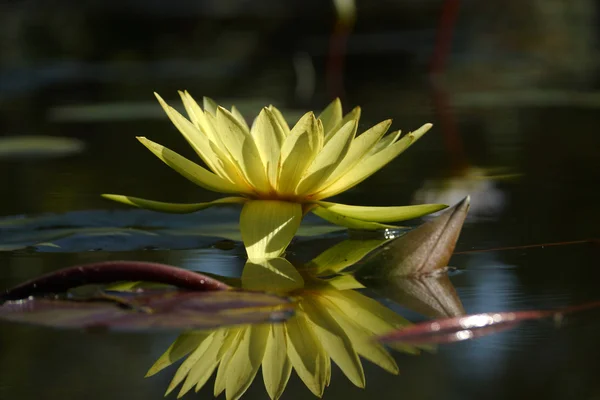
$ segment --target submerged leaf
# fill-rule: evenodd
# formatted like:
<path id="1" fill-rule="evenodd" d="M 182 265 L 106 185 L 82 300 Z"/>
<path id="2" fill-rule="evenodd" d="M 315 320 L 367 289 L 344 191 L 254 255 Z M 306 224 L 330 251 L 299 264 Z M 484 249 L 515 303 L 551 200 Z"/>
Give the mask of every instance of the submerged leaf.
<path id="1" fill-rule="evenodd" d="M 34 324 L 59 328 L 107 329 L 125 331 L 143 331 L 151 329 L 207 329 L 240 324 L 266 322 L 279 322 L 291 317 L 292 307 L 290 301 L 283 297 L 263 293 L 232 290 L 205 292 L 198 292 L 171 290 L 155 290 L 143 292 L 114 294 L 84 301 L 58 300 L 43 298 L 30 298 L 25 300 L 9 301 L 0 306 L 0 320 Z"/>

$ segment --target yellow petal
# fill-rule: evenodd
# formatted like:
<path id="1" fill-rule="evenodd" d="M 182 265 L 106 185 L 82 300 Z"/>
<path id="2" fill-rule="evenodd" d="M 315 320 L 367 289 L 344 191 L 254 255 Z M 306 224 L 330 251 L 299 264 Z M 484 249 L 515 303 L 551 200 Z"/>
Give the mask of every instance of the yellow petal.
<path id="1" fill-rule="evenodd" d="M 373 155 L 395 143 L 401 134 L 401 129 L 390 133 L 381 139 L 367 152 L 367 156 Z"/>
<path id="2" fill-rule="evenodd" d="M 314 197 L 320 199 L 327 198 L 342 192 L 356 185 L 364 180 L 380 169 L 400 154 L 416 141 L 431 128 L 432 124 L 426 124 L 414 132 L 410 133 L 395 143 L 375 154 L 365 158 L 360 161 L 343 176 L 330 186 L 316 194 Z"/>
<path id="3" fill-rule="evenodd" d="M 242 238 L 250 260 L 259 260 L 278 257 L 283 253 L 298 230 L 302 217 L 301 205 L 297 203 L 271 200 L 250 200 L 244 204 L 240 218 L 240 227 Z"/>
<path id="4" fill-rule="evenodd" d="M 248 200 L 248 199 L 241 197 L 228 197 L 219 199 L 211 202 L 195 203 L 169 203 L 150 200 L 129 196 L 110 194 L 101 194 L 104 198 L 125 204 L 141 208 L 160 212 L 177 213 L 190 213 L 218 205 L 233 204 L 242 204 Z"/>
<path id="5" fill-rule="evenodd" d="M 270 259 L 249 261 L 245 264 L 242 274 L 242 288 L 249 290 L 276 292 L 288 292 L 304 287 L 304 280 L 295 267 L 287 260 L 283 258 L 274 258 Z"/>
<path id="6" fill-rule="evenodd" d="M 347 154 L 331 174 L 322 186 L 327 187 L 341 177 L 359 162 L 375 144 L 379 141 L 382 136 L 390 127 L 392 120 L 386 120 L 374 126 L 357 137 L 352 142 Z"/>
<path id="7" fill-rule="evenodd" d="M 398 314 L 376 301 L 353 290 L 339 291 L 331 291 L 323 291 L 321 298 L 329 301 L 331 305 L 339 310 L 339 314 L 359 325 L 361 329 L 371 333 L 373 335 L 380 335 L 411 324 L 408 321 Z M 406 352 L 412 354 L 418 354 L 419 350 L 415 347 L 403 344 L 396 344 L 392 346 L 395 350 Z"/>
<path id="8" fill-rule="evenodd" d="M 278 164 L 277 192 L 281 194 L 294 194 L 294 190 L 308 167 L 321 149 L 323 137 L 322 134 L 322 125 L 318 124 L 312 113 L 306 113 L 300 120 L 285 139 L 282 146 Z"/>
<path id="9" fill-rule="evenodd" d="M 280 127 L 286 136 L 290 134 L 290 128 L 282 114 L 277 108 L 272 105 L 269 105 L 268 109 L 270 110 L 277 121 Z"/>
<path id="10" fill-rule="evenodd" d="M 229 365 L 232 358 L 239 345 L 240 338 L 249 327 L 247 324 L 243 326 L 229 329 L 224 342 L 219 351 L 218 357 L 221 361 L 218 368 L 215 380 L 214 389 L 214 397 L 218 396 L 225 390 Z"/>
<path id="11" fill-rule="evenodd" d="M 325 139 L 325 144 L 335 135 L 339 132 L 340 128 L 344 126 L 348 122 L 353 120 L 357 122 L 357 126 L 360 118 L 361 112 L 361 107 L 355 107 L 352 111 L 346 114 L 338 124 L 338 125 L 328 132 L 326 132 Z"/>
<path id="12" fill-rule="evenodd" d="M 232 114 L 240 124 L 246 131 L 249 131 L 249 128 L 247 123 L 244 117 L 235 106 L 232 106 L 231 111 Z"/>
<path id="13" fill-rule="evenodd" d="M 173 123 L 195 151 L 211 170 L 219 176 L 243 188 L 248 185 L 245 180 L 241 179 L 240 172 L 225 152 L 219 148 L 216 144 L 211 142 L 208 137 L 204 134 L 189 121 L 173 108 L 167 105 L 159 95 L 155 94 L 161 105 Z"/>
<path id="14" fill-rule="evenodd" d="M 330 290 L 321 292 L 321 297 L 328 300 L 344 314 L 349 319 L 356 322 L 365 329 L 375 334 L 382 334 L 395 328 L 409 325 L 410 323 L 401 316 L 377 301 L 366 296 L 356 291 L 351 290 L 343 291 L 338 291 Z"/>
<path id="15" fill-rule="evenodd" d="M 262 371 L 264 383 L 271 400 L 277 400 L 282 394 L 286 386 L 290 376 L 292 367 L 291 363 L 287 355 L 287 339 L 285 333 L 284 324 L 271 324 L 268 337 L 262 364 Z"/>
<path id="16" fill-rule="evenodd" d="M 155 374 L 174 363 L 197 348 L 207 335 L 201 332 L 194 331 L 181 334 L 170 346 L 167 350 L 153 365 L 147 372 L 146 377 L 149 377 Z"/>
<path id="17" fill-rule="evenodd" d="M 236 400 L 242 396 L 251 384 L 262 362 L 269 332 L 269 325 L 263 324 L 250 326 L 246 329 L 239 340 L 239 344 L 228 365 L 226 383 L 226 398 Z"/>
<path id="18" fill-rule="evenodd" d="M 204 111 L 216 116 L 218 107 L 218 105 L 214 100 L 210 98 L 205 96 L 204 98 L 203 96 L 203 107 Z"/>
<path id="19" fill-rule="evenodd" d="M 332 306 L 328 300 L 322 300 L 318 295 L 317 300 L 323 308 L 327 308 L 348 337 L 357 353 L 385 370 L 393 374 L 397 374 L 399 370 L 395 361 L 389 353 L 378 341 L 374 340 L 373 335 L 370 331 L 363 329 L 355 322 L 339 311 L 337 307 Z"/>
<path id="20" fill-rule="evenodd" d="M 447 205 L 439 204 L 428 204 L 405 206 L 375 207 L 347 205 L 343 204 L 320 201 L 316 203 L 330 212 L 347 217 L 367 221 L 384 223 L 387 222 L 401 221 L 419 217 L 447 208 Z"/>
<path id="21" fill-rule="evenodd" d="M 317 275 L 322 275 L 338 273 L 347 267 L 355 264 L 370 252 L 384 244 L 387 240 L 350 240 L 345 240 L 326 250 L 305 265 L 305 267 L 311 269 L 311 273 Z"/>
<path id="22" fill-rule="evenodd" d="M 342 118 L 342 107 L 340 99 L 336 98 L 326 107 L 318 117 L 322 121 L 324 129 L 325 134 L 331 131 L 341 122 Z"/>
<path id="23" fill-rule="evenodd" d="M 225 339 L 226 333 L 226 329 L 219 329 L 214 332 L 211 344 L 201 357 L 193 366 L 189 372 L 183 385 L 178 395 L 180 397 L 187 393 L 194 385 L 196 393 L 202 387 L 211 376 L 219 363 L 218 353 Z"/>
<path id="24" fill-rule="evenodd" d="M 327 381 L 328 363 L 329 359 L 322 346 L 311 329 L 303 312 L 297 312 L 295 316 L 286 321 L 285 325 L 288 344 L 288 355 L 291 363 L 297 374 L 313 394 L 318 397 L 322 396 Z"/>
<path id="25" fill-rule="evenodd" d="M 233 162 L 237 164 L 238 168 L 242 173 L 251 186 L 261 193 L 270 193 L 270 187 L 264 167 L 263 167 L 259 152 L 253 139 L 249 132 L 245 130 L 230 112 L 220 106 L 217 110 L 217 121 L 218 131 L 221 136 L 222 140 L 230 155 Z"/>
<path id="26" fill-rule="evenodd" d="M 349 339 L 340 326 L 330 314 L 327 308 L 320 307 L 308 299 L 305 299 L 302 304 L 307 316 L 308 320 L 316 337 L 334 362 L 338 365 L 343 372 L 353 384 L 364 389 L 365 383 L 365 378 L 361 363 Z"/>
<path id="27" fill-rule="evenodd" d="M 179 94 L 185 109 L 191 122 L 204 134 L 207 135 L 200 123 L 200 119 L 203 118 L 203 112 L 201 108 L 186 91 L 178 91 L 178 95 Z M 159 100 L 160 103 L 162 99 L 155 91 L 155 95 Z"/>
<path id="28" fill-rule="evenodd" d="M 239 193 L 244 191 L 244 189 L 220 177 L 165 147 L 149 140 L 144 137 L 138 137 L 137 139 L 160 159 L 166 164 L 183 176 L 194 183 L 209 190 L 224 193 Z"/>
<path id="29" fill-rule="evenodd" d="M 347 274 L 345 275 L 338 275 L 332 278 L 324 280 L 321 280 L 321 283 L 325 285 L 329 289 L 342 290 L 363 289 L 365 286 L 358 281 L 353 275 Z"/>
<path id="30" fill-rule="evenodd" d="M 217 146 L 222 152 L 227 152 L 216 130 L 216 122 L 213 115 L 208 112 L 204 112 L 190 94 L 186 91 L 181 94 L 180 95 L 192 122 L 196 125 L 201 132 L 209 139 L 211 143 Z M 193 113 L 194 117 L 189 113 Z"/>
<path id="31" fill-rule="evenodd" d="M 363 230 L 395 229 L 397 228 L 397 226 L 381 224 L 380 223 L 365 221 L 341 215 L 330 211 L 326 208 L 318 206 L 310 210 L 312 213 L 333 224 L 346 227 L 350 229 Z"/>
<path id="32" fill-rule="evenodd" d="M 210 333 L 203 333 L 204 339 L 198 341 L 198 345 L 194 351 L 185 360 L 178 369 L 168 387 L 165 395 L 167 395 L 180 384 L 187 375 L 190 370 L 195 364 L 203 355 L 210 346 L 212 342 L 214 336 L 214 332 Z"/>
<path id="33" fill-rule="evenodd" d="M 356 121 L 350 121 L 342 127 L 330 141 L 324 145 L 323 149 L 319 152 L 304 174 L 296 189 L 296 194 L 307 194 L 317 190 L 321 184 L 325 181 L 346 156 L 350 147 L 354 136 L 356 132 Z"/>
<path id="34" fill-rule="evenodd" d="M 276 188 L 277 186 L 278 163 L 281 147 L 285 139 L 286 135 L 280 126 L 272 112 L 265 107 L 259 114 L 252 127 L 251 134 L 255 142 L 262 160 L 263 167 L 267 173 L 271 187 Z"/>

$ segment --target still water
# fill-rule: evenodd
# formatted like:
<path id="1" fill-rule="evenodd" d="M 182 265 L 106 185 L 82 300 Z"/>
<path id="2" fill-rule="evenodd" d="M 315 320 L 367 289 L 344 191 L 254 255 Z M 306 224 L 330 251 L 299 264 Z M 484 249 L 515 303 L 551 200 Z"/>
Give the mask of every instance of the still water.
<path id="1" fill-rule="evenodd" d="M 356 104 L 362 105 L 362 131 L 385 118 L 394 118 L 393 129 L 411 130 L 430 120 L 435 127 L 414 146 L 374 176 L 334 200 L 342 203 L 380 206 L 430 202 L 454 203 L 470 193 L 471 209 L 450 264 L 456 268 L 449 276 L 466 313 L 554 308 L 598 300 L 600 172 L 600 136 L 595 133 L 600 120 L 591 83 L 582 90 L 582 75 L 532 81 L 524 71 L 516 83 L 477 57 L 479 75 L 470 80 L 470 70 L 464 64 L 473 54 L 462 54 L 453 65 L 447 89 L 432 89 L 430 77 L 420 71 L 420 53 L 409 45 L 401 51 L 405 69 L 401 73 L 381 67 L 367 74 L 364 69 L 369 60 L 398 61 L 390 55 L 371 55 L 359 46 L 369 38 L 358 35 L 350 51 L 346 92 L 345 111 Z M 290 100 L 289 55 L 271 39 L 279 52 L 270 53 L 271 63 L 241 57 L 195 64 L 137 64 L 116 58 L 116 65 L 85 63 L 70 77 L 66 65 L 49 63 L 67 77 L 31 88 L 5 83 L 2 100 L 2 135 L 50 135 L 71 138 L 72 142 L 37 152 L 30 149 L 0 153 L 1 206 L 0 233 L 0 289 L 60 268 L 87 262 L 122 259 L 156 261 L 202 271 L 238 277 L 244 264 L 244 250 L 236 234 L 237 209 L 223 208 L 178 217 L 128 209 L 101 199 L 100 193 L 120 193 L 165 201 L 184 202 L 210 201 L 218 197 L 189 183 L 155 158 L 134 139 L 144 135 L 191 158 L 193 154 L 154 101 L 152 91 L 159 91 L 168 102 L 175 103 L 177 89 L 189 89 L 195 96 L 210 95 L 226 104 L 234 101 L 249 117 L 271 101 L 293 116 L 325 106 L 327 96 L 319 92 L 310 101 Z M 515 329 L 471 341 L 439 346 L 436 351 L 414 355 L 392 352 L 401 372 L 395 377 L 364 360 L 366 389 L 356 389 L 334 365 L 330 385 L 325 391 L 326 398 L 480 399 L 495 398 L 600 399 L 600 353 L 598 312 L 572 316 L 559 326 L 550 321 L 525 324 Z M 177 336 L 172 334 L 86 333 L 0 323 L 0 399 L 160 399 L 175 372 L 174 367 L 144 380 L 146 371 Z M 289 250 L 298 259 L 309 260 L 327 247 L 326 243 L 343 240 L 348 234 L 310 218 L 304 235 Z M 376 289 L 363 291 L 416 323 L 426 317 L 402 307 Z M 293 372 L 283 399 L 305 399 L 313 396 Z M 250 79 L 254 74 L 275 79 L 273 85 L 215 85 L 214 78 L 230 82 L 240 76 Z M 267 397 L 259 377 L 244 396 L 249 400 Z M 211 398 L 214 376 L 198 395 L 188 394 L 186 398 Z M 327 42 L 321 32 L 311 32 L 317 36 L 297 39 Z M 319 50 L 306 45 L 320 67 Z M 434 34 L 431 26 L 423 37 L 426 42 Z M 4 74 L 16 79 L 11 66 Z M 414 50 L 416 59 L 403 59 Z M 57 75 L 38 73 L 37 78 Z"/>

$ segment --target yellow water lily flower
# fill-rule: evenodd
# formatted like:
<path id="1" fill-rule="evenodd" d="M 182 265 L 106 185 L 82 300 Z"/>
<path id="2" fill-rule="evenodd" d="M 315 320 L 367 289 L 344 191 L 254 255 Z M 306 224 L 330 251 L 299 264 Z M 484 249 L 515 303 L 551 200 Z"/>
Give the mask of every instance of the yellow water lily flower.
<path id="1" fill-rule="evenodd" d="M 250 128 L 235 107 L 229 111 L 205 97 L 203 110 L 187 92 L 180 92 L 189 120 L 183 116 L 157 95 L 158 100 L 171 120 L 209 169 L 203 167 L 144 137 L 138 137 L 139 141 L 165 163 L 191 181 L 209 190 L 235 195 L 211 202 L 187 204 L 166 203 L 120 195 L 104 194 L 106 198 L 130 205 L 164 212 L 187 213 L 222 204 L 243 204 L 240 222 L 242 237 L 250 259 L 272 258 L 281 255 L 295 234 L 303 216 L 309 211 L 335 224 L 356 229 L 376 229 L 389 227 L 386 223 L 414 218 L 443 209 L 446 205 L 432 204 L 398 207 L 364 207 L 322 201 L 356 185 L 373 174 L 405 150 L 431 128 L 431 124 L 426 124 L 412 133 L 400 137 L 400 131 L 385 135 L 391 124 L 391 119 L 382 122 L 356 136 L 360 110 L 359 106 L 343 117 L 341 102 L 337 98 L 317 117 L 311 112 L 306 113 L 291 129 L 278 109 L 272 106 L 264 107 Z"/>
<path id="2" fill-rule="evenodd" d="M 274 290 L 293 296 L 297 302 L 296 315 L 282 323 L 274 324 L 246 325 L 209 331 L 196 331 L 182 334 L 149 370 L 147 376 L 151 376 L 187 355 L 185 360 L 178 369 L 167 390 L 167 395 L 183 382 L 178 397 L 182 396 L 194 388 L 197 393 L 216 370 L 214 395 L 217 396 L 224 391 L 228 400 L 241 397 L 253 381 L 261 366 L 264 384 L 271 399 L 277 399 L 282 395 L 293 369 L 312 393 L 320 398 L 331 379 L 331 360 L 335 363 L 354 385 L 363 388 L 366 383 L 360 356 L 393 374 L 398 374 L 398 367 L 387 349 L 372 338 L 406 325 L 406 320 L 388 308 L 354 290 L 363 286 L 348 275 L 328 280 L 320 279 L 308 272 L 315 269 L 299 270 L 282 258 L 247 263 L 242 276 L 242 286 L 247 289 Z M 325 266 L 323 257 L 314 267 L 326 271 L 341 270 L 340 266 Z M 411 353 L 418 352 L 414 347 L 399 345 L 394 349 Z"/>

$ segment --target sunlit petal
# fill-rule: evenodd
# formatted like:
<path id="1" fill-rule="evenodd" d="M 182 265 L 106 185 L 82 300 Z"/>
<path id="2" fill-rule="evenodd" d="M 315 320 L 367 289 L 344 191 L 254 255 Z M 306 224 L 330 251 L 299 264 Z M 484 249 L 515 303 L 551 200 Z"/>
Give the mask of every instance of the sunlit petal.
<path id="1" fill-rule="evenodd" d="M 329 358 L 310 327 L 304 313 L 298 311 L 295 316 L 286 321 L 285 325 L 288 342 L 288 355 L 292 365 L 298 375 L 312 393 L 319 397 L 321 397 L 326 386 Z"/>
<path id="2" fill-rule="evenodd" d="M 247 181 L 260 193 L 270 193 L 270 187 L 265 170 L 263 167 L 259 152 L 253 139 L 249 132 L 240 124 L 230 112 L 220 106 L 217 110 L 217 124 L 219 133 L 232 159 L 243 173 Z"/>
<path id="3" fill-rule="evenodd" d="M 209 190 L 224 193 L 240 193 L 244 189 L 220 177 L 176 153 L 169 149 L 144 137 L 138 137 L 138 140 L 166 164 L 183 176 L 194 183 Z"/>
<path id="4" fill-rule="evenodd" d="M 163 369 L 171 365 L 196 349 L 207 336 L 208 335 L 202 332 L 193 331 L 191 332 L 183 333 L 176 339 L 147 372 L 146 377 L 149 377 L 157 373 Z"/>
<path id="5" fill-rule="evenodd" d="M 290 131 L 289 125 L 287 123 L 285 119 L 279 109 L 278 109 L 272 105 L 269 105 L 268 108 L 273 114 L 283 132 L 284 132 L 285 136 L 289 135 Z"/>
<path id="6" fill-rule="evenodd" d="M 239 340 L 239 344 L 228 366 L 226 382 L 226 395 L 227 399 L 237 399 L 242 396 L 252 382 L 262 362 L 269 331 L 269 326 L 265 324 L 254 325 L 246 329 Z"/>
<path id="7" fill-rule="evenodd" d="M 359 162 L 344 175 L 330 186 L 316 194 L 314 197 L 320 199 L 330 197 L 346 190 L 358 184 L 376 172 L 400 154 L 416 141 L 431 128 L 432 124 L 426 124 L 414 132 L 410 133 L 395 143 L 376 154 L 369 157 L 364 158 Z"/>
<path id="8" fill-rule="evenodd" d="M 173 108 L 167 105 L 159 95 L 155 94 L 161 105 L 173 123 L 195 151 L 211 170 L 221 177 L 240 186 L 243 189 L 247 184 L 245 180 L 241 179 L 240 172 L 235 165 L 223 150 L 222 150 L 189 121 L 180 114 Z"/>
<path id="9" fill-rule="evenodd" d="M 271 259 L 249 261 L 245 264 L 241 279 L 243 288 L 249 290 L 273 292 L 282 292 L 286 293 L 304 286 L 304 280 L 295 267 L 287 260 L 283 258 L 275 258 Z"/>
<path id="10" fill-rule="evenodd" d="M 204 111 L 209 113 L 213 115 L 211 116 L 216 116 L 217 114 L 218 104 L 212 99 L 208 97 L 204 96 L 203 99 L 203 107 Z"/>
<path id="11" fill-rule="evenodd" d="M 269 332 L 262 367 L 262 371 L 265 387 L 271 399 L 276 400 L 281 396 L 286 386 L 290 376 L 292 367 L 291 363 L 287 355 L 287 340 L 283 324 L 270 324 Z"/>
<path id="12" fill-rule="evenodd" d="M 398 226 L 382 224 L 375 222 L 365 221 L 341 215 L 330 211 L 326 208 L 318 206 L 311 209 L 311 212 L 323 219 L 333 224 L 346 227 L 350 229 L 363 230 L 397 229 Z"/>
<path id="13" fill-rule="evenodd" d="M 246 120 L 244 117 L 235 106 L 232 106 L 231 111 L 232 114 L 240 124 L 246 131 L 249 131 L 249 128 Z"/>
<path id="14" fill-rule="evenodd" d="M 365 386 L 365 378 L 361 363 L 351 343 L 341 327 L 330 314 L 327 308 L 319 307 L 319 304 L 314 304 L 309 297 L 303 301 L 303 307 L 306 313 L 308 321 L 315 335 L 324 348 L 326 352 L 339 367 L 353 384 L 361 388 Z"/>
<path id="15" fill-rule="evenodd" d="M 342 107 L 340 99 L 336 98 L 324 109 L 318 117 L 323 123 L 324 130 L 325 134 L 331 131 L 341 122 L 342 118 Z"/>
<path id="16" fill-rule="evenodd" d="M 263 167 L 267 172 L 270 184 L 272 188 L 277 188 L 278 165 L 280 150 L 286 135 L 280 126 L 272 112 L 268 109 L 264 108 L 255 121 L 252 127 L 251 134 L 255 142 L 262 160 Z"/>
<path id="17" fill-rule="evenodd" d="M 331 174 L 322 186 L 326 187 L 337 180 L 358 163 L 373 146 L 379 141 L 381 137 L 390 127 L 392 120 L 386 120 L 374 126 L 355 138 L 352 142 L 347 154 Z"/>
<path id="18" fill-rule="evenodd" d="M 376 207 L 347 205 L 343 204 L 320 201 L 316 203 L 330 212 L 338 214 L 346 217 L 368 221 L 383 223 L 388 222 L 401 221 L 416 218 L 447 208 L 447 205 L 439 204 L 427 204 L 406 206 Z"/>
<path id="19" fill-rule="evenodd" d="M 283 142 L 278 165 L 279 170 L 276 190 L 281 194 L 294 194 L 294 190 L 308 167 L 316 157 L 321 148 L 322 142 L 322 125 L 318 124 L 312 113 L 308 113 L 303 116 Z"/>
<path id="20" fill-rule="evenodd" d="M 388 147 L 397 141 L 401 134 L 401 130 L 397 130 L 388 134 L 382 138 L 367 152 L 367 156 L 375 154 Z"/>
<path id="21" fill-rule="evenodd" d="M 323 148 L 317 155 L 306 171 L 296 190 L 296 194 L 304 194 L 311 193 L 319 187 L 330 175 L 341 162 L 347 154 L 350 147 L 356 131 L 356 121 L 350 121 L 343 126 L 329 142 L 325 144 Z"/>
<path id="22" fill-rule="evenodd" d="M 240 218 L 240 227 L 242 238 L 250 260 L 261 260 L 267 258 L 274 258 L 280 256 L 285 250 L 297 231 L 302 218 L 301 204 L 282 201 L 268 200 L 252 200 L 245 203 Z"/>
<path id="23" fill-rule="evenodd" d="M 231 204 L 242 204 L 244 203 L 249 199 L 241 197 L 228 197 L 209 202 L 197 203 L 171 203 L 148 200 L 130 196 L 111 194 L 101 194 L 104 198 L 125 204 L 137 207 L 160 212 L 177 213 L 190 213 L 208 208 L 213 206 Z"/>
<path id="24" fill-rule="evenodd" d="M 326 131 L 325 140 L 326 144 L 333 136 L 337 134 L 342 127 L 348 122 L 353 120 L 357 122 L 357 125 L 361 114 L 361 107 L 355 107 L 351 112 L 347 113 L 337 125 L 332 129 L 330 131 Z"/>

